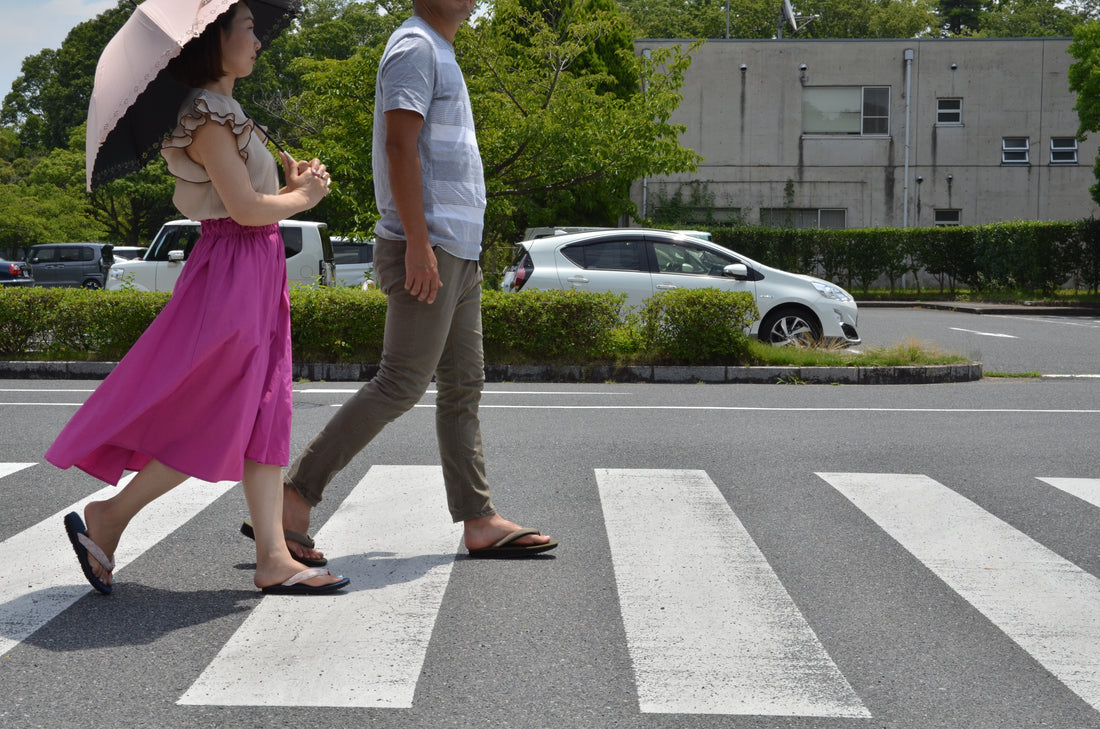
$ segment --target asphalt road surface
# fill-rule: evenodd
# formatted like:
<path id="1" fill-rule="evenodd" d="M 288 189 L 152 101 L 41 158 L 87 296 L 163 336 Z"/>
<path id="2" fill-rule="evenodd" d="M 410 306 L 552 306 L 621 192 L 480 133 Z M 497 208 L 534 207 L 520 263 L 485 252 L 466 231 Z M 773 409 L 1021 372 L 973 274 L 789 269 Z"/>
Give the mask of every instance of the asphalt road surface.
<path id="1" fill-rule="evenodd" d="M 932 346 L 946 352 L 958 353 L 981 362 L 985 373 L 1017 374 L 1037 372 L 1046 375 L 1069 374 L 1100 374 L 1100 317 L 1050 316 L 1027 314 L 977 314 L 926 309 L 897 309 L 860 306 L 859 329 L 865 347 L 887 346 L 912 341 Z"/>
<path id="2" fill-rule="evenodd" d="M 1094 379 L 990 379 L 968 384 L 910 386 L 700 385 L 490 385 L 483 400 L 482 418 L 494 499 L 504 515 L 553 534 L 562 545 L 543 559 L 510 562 L 469 560 L 444 507 L 430 393 L 339 474 L 315 513 L 314 534 L 352 589 L 326 598 L 263 597 L 251 585 L 252 545 L 236 532 L 246 511 L 239 484 L 187 483 L 140 515 L 119 547 L 116 594 L 103 598 L 86 586 L 62 529 L 61 516 L 114 489 L 44 463 L 40 455 L 96 382 L 0 381 L 0 727 L 417 727 L 838 729 L 1059 727 L 1100 728 L 1100 454 L 1100 384 Z M 292 452 L 298 453 L 354 388 L 341 382 L 297 384 Z"/>

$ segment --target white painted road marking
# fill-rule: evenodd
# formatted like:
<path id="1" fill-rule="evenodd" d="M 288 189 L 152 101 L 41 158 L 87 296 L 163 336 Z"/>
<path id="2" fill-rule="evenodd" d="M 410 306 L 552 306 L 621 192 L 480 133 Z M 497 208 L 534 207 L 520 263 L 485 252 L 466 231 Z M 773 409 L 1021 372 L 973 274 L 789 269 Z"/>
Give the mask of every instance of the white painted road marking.
<path id="1" fill-rule="evenodd" d="M 1002 338 L 1018 339 L 1018 336 L 1000 333 L 986 332 L 955 327 L 947 327 L 951 330 L 983 336 Z"/>
<path id="2" fill-rule="evenodd" d="M 463 529 L 452 523 L 447 507 L 440 466 L 374 466 L 315 536 L 323 544 L 333 572 L 352 578 L 351 586 L 341 593 L 324 596 L 266 596 L 181 699 L 178 704 L 410 708 Z"/>
<path id="3" fill-rule="evenodd" d="M 14 566 L 13 570 L 0 572 L 0 593 L 4 601 L 0 606 L 0 655 L 7 652 L 75 602 L 93 590 L 84 577 L 72 547 L 64 531 L 63 516 L 72 510 L 82 515 L 84 507 L 89 501 L 106 499 L 117 493 L 118 487 L 108 486 L 76 503 L 68 506 L 48 518 L 0 543 L 0 564 Z M 194 479 L 188 480 L 146 507 L 127 529 L 115 557 L 116 590 L 125 590 L 125 580 L 120 570 L 192 518 L 236 483 L 229 481 L 212 484 Z M 131 479 L 132 475 L 120 481 L 121 486 Z M 27 464 L 4 464 L 19 466 Z"/>
<path id="4" fill-rule="evenodd" d="M 870 716 L 715 485 L 703 471 L 596 469 L 596 473 L 631 659 L 634 667 L 641 712 L 660 713 L 859 717 Z"/>
<path id="5" fill-rule="evenodd" d="M 1100 581 L 950 489 L 923 475 L 839 473 L 817 474 L 844 495 L 904 547 L 1082 699 L 1100 710 Z"/>
<path id="6" fill-rule="evenodd" d="M 37 465 L 36 463 L 0 463 L 0 478 L 10 475 L 24 469 Z"/>
<path id="7" fill-rule="evenodd" d="M 1082 478 L 1069 478 L 1039 477 L 1038 480 L 1042 481 L 1099 508 L 1100 506 L 1100 479 Z"/>

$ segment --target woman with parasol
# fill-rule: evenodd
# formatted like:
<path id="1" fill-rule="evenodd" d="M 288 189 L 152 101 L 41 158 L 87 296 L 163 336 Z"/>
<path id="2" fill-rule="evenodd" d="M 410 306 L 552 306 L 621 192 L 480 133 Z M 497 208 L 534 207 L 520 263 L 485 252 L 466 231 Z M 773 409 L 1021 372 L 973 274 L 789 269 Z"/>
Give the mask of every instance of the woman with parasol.
<path id="1" fill-rule="evenodd" d="M 295 561 L 287 548 L 281 525 L 282 467 L 288 464 L 292 395 L 289 306 L 284 248 L 277 221 L 314 207 L 328 192 L 329 173 L 317 160 L 298 163 L 281 151 L 287 186 L 279 190 L 276 163 L 265 147 L 266 137 L 232 97 L 234 82 L 252 71 L 260 45 L 252 3 L 203 0 L 147 0 L 108 45 L 97 69 L 96 87 L 118 85 L 105 77 L 105 61 L 142 45 L 132 40 L 151 23 L 190 5 L 185 23 L 197 37 L 187 40 L 166 68 L 184 94 L 171 133 L 159 148 L 177 182 L 173 201 L 184 215 L 202 222 L 202 231 L 167 305 L 122 361 L 67 424 L 45 457 L 60 468 L 74 466 L 115 485 L 125 469 L 138 472 L 116 496 L 65 516 L 65 527 L 86 577 L 96 590 L 109 594 L 113 588 L 113 554 L 128 523 L 143 507 L 192 476 L 207 481 L 242 480 L 256 536 L 257 566 L 253 582 L 267 593 L 302 594 L 332 592 L 350 581 Z M 110 138 L 93 146 L 95 90 L 89 116 L 89 186 L 102 153 L 118 146 Z M 172 81 L 160 73 L 145 93 Z M 131 108 L 126 114 L 130 126 L 143 126 Z M 143 95 L 130 105 L 141 107 Z"/>

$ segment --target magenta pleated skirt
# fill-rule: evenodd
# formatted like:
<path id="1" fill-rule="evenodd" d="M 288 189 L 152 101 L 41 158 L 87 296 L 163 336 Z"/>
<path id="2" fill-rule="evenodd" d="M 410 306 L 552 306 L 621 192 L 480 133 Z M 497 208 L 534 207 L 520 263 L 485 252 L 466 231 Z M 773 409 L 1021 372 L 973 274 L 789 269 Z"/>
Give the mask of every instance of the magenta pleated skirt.
<path id="1" fill-rule="evenodd" d="M 292 408 L 292 376 L 289 304 L 284 246 L 277 225 L 246 227 L 227 219 L 202 221 L 201 235 L 187 260 L 170 301 L 137 342 L 66 425 L 44 457 L 59 468 L 75 466 L 106 483 L 117 484 L 124 471 L 138 471 L 153 458 L 182 473 L 208 481 L 240 480 L 245 459 L 283 467 L 288 463 Z"/>

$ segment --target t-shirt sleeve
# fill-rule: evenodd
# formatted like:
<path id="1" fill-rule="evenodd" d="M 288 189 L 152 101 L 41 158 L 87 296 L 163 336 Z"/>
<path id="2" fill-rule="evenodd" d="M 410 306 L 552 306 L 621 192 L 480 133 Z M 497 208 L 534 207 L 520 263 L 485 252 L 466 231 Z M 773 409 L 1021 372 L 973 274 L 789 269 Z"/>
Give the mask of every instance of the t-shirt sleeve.
<path id="1" fill-rule="evenodd" d="M 182 110 L 179 123 L 171 136 L 161 144 L 161 154 L 164 158 L 169 172 L 179 179 L 195 183 L 210 182 L 209 175 L 203 167 L 192 160 L 186 153 L 186 149 L 193 141 L 192 132 L 210 121 L 228 126 L 235 135 L 239 152 L 243 160 L 249 159 L 246 149 L 252 134 L 253 122 L 220 95 L 199 94 L 193 101 L 190 107 Z"/>
<path id="2" fill-rule="evenodd" d="M 418 34 L 409 34 L 395 41 L 383 65 L 379 70 L 380 87 L 382 92 L 381 109 L 383 113 L 399 109 L 410 110 L 426 117 L 434 92 L 436 63 L 434 46 L 428 38 Z"/>

